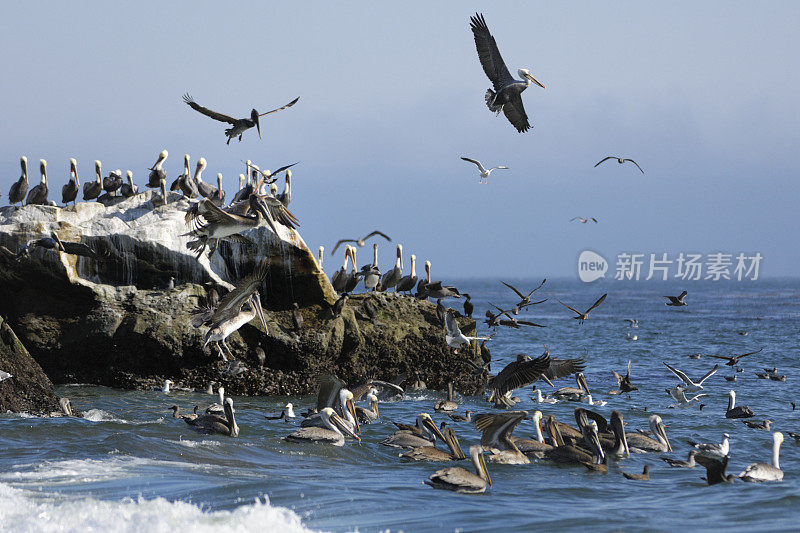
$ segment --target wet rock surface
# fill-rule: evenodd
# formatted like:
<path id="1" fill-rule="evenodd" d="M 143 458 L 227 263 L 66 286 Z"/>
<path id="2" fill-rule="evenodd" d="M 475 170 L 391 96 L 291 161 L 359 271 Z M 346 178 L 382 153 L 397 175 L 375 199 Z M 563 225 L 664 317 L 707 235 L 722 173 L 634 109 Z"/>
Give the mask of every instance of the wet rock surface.
<path id="1" fill-rule="evenodd" d="M 434 304 L 389 292 L 352 295 L 340 318 L 333 318 L 329 306 L 338 299 L 323 271 L 297 231 L 281 227 L 277 236 L 265 225 L 243 233 L 257 244 L 253 247 L 223 242 L 215 255 L 198 260 L 186 247 L 188 229 L 183 218 L 190 203 L 173 192 L 166 206 L 153 205 L 160 195 L 149 191 L 128 199 L 107 198 L 105 203 L 80 203 L 75 207 L 26 206 L 0 208 L 0 310 L 49 377 L 56 383 L 81 382 L 128 388 L 158 387 L 168 378 L 181 387 L 205 389 L 211 380 L 224 385 L 234 395 L 314 393 L 317 375 L 328 371 L 353 384 L 367 378 L 389 380 L 404 372 L 412 379 L 417 372 L 430 388 L 443 389 L 451 379 L 460 392 L 473 393 L 482 380 L 468 361 L 481 365 L 475 347 L 466 347 L 455 355 L 447 348 Z M 266 256 L 270 263 L 269 273 L 260 290 L 269 332 L 264 332 L 257 319 L 244 326 L 225 341 L 249 370 L 236 376 L 223 375 L 229 363 L 222 361 L 215 347 L 202 348 L 206 328 L 191 326 L 191 312 L 206 303 L 208 287 L 214 287 L 221 295 Z M 21 258 L 16 254 L 30 240 L 49 236 L 54 230 L 62 241 L 83 242 L 96 251 L 97 257 L 73 255 L 37 247 Z M 303 329 L 294 331 L 291 314 L 291 303 L 298 302 L 304 319 Z M 368 298 L 376 305 L 379 314 L 373 324 L 362 307 Z M 474 334 L 475 322 L 462 317 L 459 322 L 466 335 Z M 253 352 L 258 345 L 267 353 L 263 368 Z"/>

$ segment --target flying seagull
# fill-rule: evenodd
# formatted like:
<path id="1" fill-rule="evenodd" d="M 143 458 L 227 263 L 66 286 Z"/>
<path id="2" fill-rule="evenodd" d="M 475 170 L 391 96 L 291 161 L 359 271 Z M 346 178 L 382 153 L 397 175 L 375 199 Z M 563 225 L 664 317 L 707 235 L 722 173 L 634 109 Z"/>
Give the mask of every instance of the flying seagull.
<path id="1" fill-rule="evenodd" d="M 387 235 L 377 230 L 370 233 L 363 238 L 355 239 L 341 239 L 337 242 L 332 251 L 330 255 L 334 255 L 339 246 L 343 243 L 350 242 L 354 242 L 360 247 L 365 246 L 365 241 L 372 237 L 376 235 L 383 237 L 388 241 L 391 242 L 391 238 Z"/>
<path id="2" fill-rule="evenodd" d="M 622 164 L 626 162 L 630 162 L 637 166 L 637 167 L 643 174 L 644 172 L 638 164 L 632 159 L 626 158 L 622 158 L 615 156 L 607 156 L 596 164 L 594 166 L 595 168 L 604 162 L 611 159 L 616 159 L 619 164 Z"/>
<path id="3" fill-rule="evenodd" d="M 511 124 L 521 133 L 526 131 L 531 127 L 521 99 L 521 94 L 532 82 L 544 89 L 546 87 L 535 79 L 528 69 L 519 69 L 518 74 L 524 81 L 516 80 L 512 77 L 500 54 L 495 38 L 491 35 L 483 15 L 477 13 L 471 19 L 471 29 L 473 33 L 479 59 L 485 73 L 492 83 L 494 90 L 488 89 L 485 95 L 486 106 L 497 115 L 502 111 Z"/>
<path id="4" fill-rule="evenodd" d="M 573 221 L 577 220 L 581 223 L 587 223 L 590 221 L 597 223 L 597 222 L 596 218 L 592 217 L 587 218 L 581 217 L 574 217 L 569 221 Z"/>
<path id="5" fill-rule="evenodd" d="M 574 308 L 564 303 L 559 300 L 557 300 L 560 304 L 575 312 L 577 316 L 571 318 L 578 319 L 580 324 L 588 318 L 588 314 L 602 303 L 606 297 L 607 293 L 601 296 L 585 313 L 581 312 Z"/>
<path id="6" fill-rule="evenodd" d="M 683 299 L 688 295 L 687 291 L 683 291 L 679 296 L 663 296 L 669 300 L 669 302 L 666 302 L 665 305 L 670 306 L 685 306 L 689 305 Z"/>
<path id="7" fill-rule="evenodd" d="M 215 111 L 197 104 L 188 93 L 183 95 L 183 100 L 193 109 L 215 120 L 230 123 L 232 127 L 224 131 L 228 139 L 226 144 L 230 143 L 231 139 L 238 136 L 238 140 L 241 141 L 242 133 L 255 126 L 257 129 L 260 140 L 261 137 L 259 118 L 266 115 L 291 107 L 299 100 L 299 97 L 287 104 L 279 108 L 263 113 L 259 114 L 256 109 L 252 109 L 249 118 L 242 118 L 238 119 Z"/>
<path id="8" fill-rule="evenodd" d="M 487 169 L 484 167 L 480 161 L 472 159 L 465 157 L 461 157 L 462 160 L 473 163 L 478 167 L 480 175 L 479 182 L 483 184 L 488 184 L 488 179 L 492 171 L 496 169 L 508 169 L 508 166 L 498 166 Z"/>
<path id="9" fill-rule="evenodd" d="M 691 380 L 685 373 L 671 366 L 665 362 L 662 363 L 685 384 L 681 387 L 687 392 L 697 392 L 705 389 L 702 385 L 704 381 L 713 375 L 718 370 L 718 365 L 716 365 L 708 372 L 696 381 Z"/>

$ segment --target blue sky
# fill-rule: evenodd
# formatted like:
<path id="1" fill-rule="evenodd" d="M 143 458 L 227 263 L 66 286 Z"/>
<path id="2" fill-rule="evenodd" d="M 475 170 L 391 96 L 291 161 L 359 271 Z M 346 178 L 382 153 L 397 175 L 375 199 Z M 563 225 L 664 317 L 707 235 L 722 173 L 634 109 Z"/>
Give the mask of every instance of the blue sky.
<path id="1" fill-rule="evenodd" d="M 797 216 L 800 85 L 800 5 L 788 2 L 557 3 L 415 2 L 389 5 L 358 3 L 237 3 L 232 7 L 206 2 L 113 4 L 47 2 L 2 4 L 0 14 L 8 23 L 0 36 L 2 54 L 0 186 L 5 204 L 10 183 L 18 176 L 18 158 L 47 159 L 52 197 L 59 200 L 70 157 L 77 157 L 82 180 L 92 178 L 92 160 L 101 159 L 105 169 L 130 169 L 141 186 L 160 149 L 169 149 L 169 176 L 180 173 L 183 153 L 208 159 L 207 179 L 222 171 L 228 191 L 234 190 L 242 159 L 252 159 L 268 169 L 297 160 L 292 210 L 301 220 L 301 233 L 311 248 L 323 243 L 329 251 L 338 238 L 381 229 L 403 243 L 405 252 L 433 261 L 434 276 L 574 276 L 577 253 L 588 247 L 611 259 L 619 252 L 762 252 L 762 275 L 794 275 L 800 252 L 790 228 Z M 482 97 L 489 84 L 478 62 L 467 20 L 474 11 L 482 11 L 511 71 L 526 66 L 548 89 L 528 88 L 522 97 L 534 128 L 523 135 L 486 109 Z M 222 125 L 195 113 L 180 100 L 189 91 L 201 105 L 245 117 L 252 106 L 264 111 L 301 96 L 296 107 L 264 118 L 261 142 L 253 131 L 226 147 Z M 472 166 L 458 159 L 462 154 L 512 169 L 493 173 L 489 186 L 479 186 Z M 636 158 L 647 174 L 618 164 L 592 165 L 609 153 Z M 573 216 L 596 216 L 598 225 L 569 223 Z M 391 264 L 394 250 L 383 246 L 381 263 Z M 369 262 L 363 250 L 358 264 Z M 326 267 L 342 260 L 326 258 Z"/>

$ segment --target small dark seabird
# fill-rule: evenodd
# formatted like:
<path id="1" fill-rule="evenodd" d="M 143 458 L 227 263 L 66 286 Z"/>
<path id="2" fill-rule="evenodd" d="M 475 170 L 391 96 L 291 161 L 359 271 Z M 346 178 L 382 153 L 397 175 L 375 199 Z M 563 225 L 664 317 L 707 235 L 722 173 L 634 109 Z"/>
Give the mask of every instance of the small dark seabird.
<path id="1" fill-rule="evenodd" d="M 363 247 L 368 239 L 374 236 L 381 236 L 391 243 L 391 238 L 387 235 L 381 231 L 375 230 L 362 238 L 354 239 L 346 238 L 348 239 L 340 239 L 335 245 L 331 253 L 335 254 L 339 246 L 344 243 L 351 242 L 356 243 L 358 247 Z"/>
<path id="2" fill-rule="evenodd" d="M 707 356 L 725 360 L 726 360 L 726 366 L 734 366 L 738 364 L 740 359 L 744 357 L 759 353 L 763 350 L 763 347 L 758 350 L 751 352 L 746 353 L 739 355 L 728 357 L 730 356 L 712 355 Z M 737 369 L 737 372 L 741 372 L 743 370 Z"/>
<path id="3" fill-rule="evenodd" d="M 560 304 L 566 307 L 577 314 L 573 318 L 580 321 L 578 322 L 582 324 L 587 318 L 590 312 L 597 307 L 606 299 L 607 293 L 601 296 L 586 312 L 581 312 L 574 308 L 564 303 L 559 300 L 557 300 Z"/>
<path id="4" fill-rule="evenodd" d="M 688 293 L 685 289 L 679 296 L 663 296 L 669 300 L 665 305 L 670 306 L 687 306 L 688 304 L 684 300 Z"/>
<path id="5" fill-rule="evenodd" d="M 633 159 L 627 158 L 622 158 L 615 156 L 608 156 L 603 159 L 594 165 L 595 168 L 604 162 L 608 160 L 617 159 L 618 164 L 622 164 L 626 162 L 630 162 L 634 164 L 643 174 L 645 172 L 641 168 L 638 163 L 636 163 Z"/>
<path id="6" fill-rule="evenodd" d="M 504 285 L 513 291 L 521 300 L 514 306 L 513 314 L 518 314 L 519 310 L 529 305 L 536 305 L 531 302 L 531 296 L 543 286 L 546 282 L 546 278 L 544 278 L 540 285 L 533 289 L 526 295 L 513 286 L 505 282 L 500 281 Z M 542 303 L 547 300 L 543 300 L 535 304 Z"/>
<path id="7" fill-rule="evenodd" d="M 645 465 L 641 474 L 634 474 L 626 472 L 621 472 L 625 478 L 630 480 L 649 481 L 650 478 L 649 473 L 649 465 Z"/>

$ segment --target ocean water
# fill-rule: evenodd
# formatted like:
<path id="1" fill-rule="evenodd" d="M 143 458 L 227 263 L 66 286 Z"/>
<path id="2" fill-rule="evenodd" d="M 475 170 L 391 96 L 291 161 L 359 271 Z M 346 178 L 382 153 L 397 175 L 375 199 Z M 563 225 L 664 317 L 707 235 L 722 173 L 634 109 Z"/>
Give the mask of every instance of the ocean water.
<path id="1" fill-rule="evenodd" d="M 763 531 L 797 530 L 800 519 L 800 448 L 788 434 L 781 451 L 782 483 L 705 486 L 703 468 L 671 469 L 653 453 L 611 462 L 608 475 L 536 460 L 529 465 L 488 465 L 495 485 L 486 494 L 469 496 L 431 489 L 422 482 L 443 464 L 400 460 L 397 449 L 377 444 L 394 430 L 391 420 L 412 422 L 419 412 L 430 412 L 437 422 L 450 419 L 433 412 L 433 403 L 444 395 L 435 391 L 411 392 L 403 402 L 380 404 L 381 422 L 363 427 L 363 441 L 339 448 L 291 443 L 281 440 L 300 422 L 268 421 L 263 415 L 277 413 L 290 400 L 298 412 L 315 402 L 313 397 L 234 398 L 240 438 L 201 435 L 170 415 L 169 407 L 176 403 L 186 410 L 211 403 L 215 397 L 192 392 L 124 391 L 95 386 L 65 385 L 57 390 L 87 415 L 84 419 L 43 419 L 20 415 L 0 415 L 0 531 L 171 531 L 178 528 L 193 531 L 365 531 L 626 530 L 671 531 L 677 529 Z M 796 390 L 800 334 L 800 280 L 786 280 L 689 284 L 603 281 L 589 285 L 570 280 L 552 280 L 538 294 L 551 300 L 522 312 L 519 317 L 545 324 L 547 328 L 501 329 L 491 342 L 494 373 L 520 352 L 538 356 L 546 343 L 554 357 L 587 357 L 587 380 L 596 400 L 608 400 L 608 406 L 593 408 L 607 416 L 614 408 L 622 412 L 629 431 L 646 427 L 649 413 L 661 414 L 676 456 L 684 459 L 689 449 L 686 438 L 719 443 L 723 431 L 732 435 L 729 473 L 737 474 L 752 462 L 770 460 L 771 434 L 724 417 L 729 389 L 737 391 L 737 404 L 751 406 L 758 419 L 771 418 L 774 430 L 800 432 L 800 410 L 793 411 L 790 402 L 800 402 Z M 720 370 L 706 382 L 705 408 L 673 409 L 664 389 L 678 383 L 661 362 L 666 361 L 697 378 L 719 362 Z M 476 315 L 482 315 L 489 302 L 509 307 L 515 299 L 498 281 L 464 280 L 457 285 L 474 296 Z M 554 414 L 561 420 L 573 424 L 574 403 L 534 404 L 530 387 L 516 391 L 522 401 L 517 408 Z M 735 370 L 712 358 L 689 359 L 687 353 L 736 354 L 764 347 L 763 352 L 743 359 L 736 383 L 723 380 Z M 616 384 L 609 370 L 623 371 L 631 359 L 633 383 L 641 389 L 629 395 L 607 395 Z M 607 299 L 582 326 L 555 299 L 586 309 L 605 291 Z M 465 450 L 480 438 L 470 423 L 452 423 Z M 459 397 L 460 411 L 494 412 L 481 397 Z M 785 383 L 757 379 L 755 372 L 774 365 L 788 377 Z M 679 293 L 686 287 L 688 307 L 666 308 L 662 295 Z M 645 463 L 651 466 L 650 482 L 626 481 L 619 471 L 640 472 Z M 514 434 L 533 435 L 533 423 L 525 420 Z M 506 280 L 520 287 L 534 287 L 538 280 Z M 640 328 L 630 329 L 624 318 L 638 318 Z M 557 387 L 575 383 L 567 378 L 555 382 Z"/>

